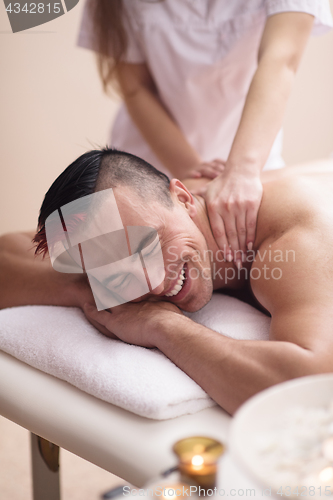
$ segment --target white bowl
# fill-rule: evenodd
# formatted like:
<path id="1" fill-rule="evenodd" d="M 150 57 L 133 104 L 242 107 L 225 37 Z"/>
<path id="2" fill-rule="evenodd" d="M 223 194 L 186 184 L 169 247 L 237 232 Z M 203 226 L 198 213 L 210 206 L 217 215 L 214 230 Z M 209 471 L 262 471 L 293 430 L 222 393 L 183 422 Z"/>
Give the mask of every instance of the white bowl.
<path id="1" fill-rule="evenodd" d="M 307 407 L 326 407 L 333 399 L 333 372 L 332 374 L 316 375 L 299 378 L 276 385 L 257 394 L 242 405 L 236 413 L 232 423 L 229 447 L 235 461 L 255 481 L 264 488 L 270 488 L 272 484 L 262 471 L 262 461 L 258 457 L 258 440 L 260 436 L 271 431 L 284 413 L 292 407 L 300 406 Z M 272 496 L 274 497 L 274 492 L 272 488 Z M 275 497 L 282 499 L 281 495 Z M 324 493 L 321 498 L 325 498 Z"/>

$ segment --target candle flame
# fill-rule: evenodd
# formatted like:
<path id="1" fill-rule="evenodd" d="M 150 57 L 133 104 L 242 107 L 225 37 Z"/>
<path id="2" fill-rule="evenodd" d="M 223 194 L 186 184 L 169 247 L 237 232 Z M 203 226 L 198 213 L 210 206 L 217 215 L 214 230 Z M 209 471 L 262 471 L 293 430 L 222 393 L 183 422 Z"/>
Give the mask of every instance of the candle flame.
<path id="1" fill-rule="evenodd" d="M 326 467 L 320 472 L 319 477 L 321 481 L 328 481 L 333 478 L 333 467 Z"/>
<path id="2" fill-rule="evenodd" d="M 193 466 L 199 466 L 203 464 L 204 462 L 204 461 L 203 457 L 199 455 L 194 455 L 196 456 L 193 456 L 191 461 Z"/>
<path id="3" fill-rule="evenodd" d="M 193 448 L 193 452 L 195 455 L 199 455 L 203 453 L 205 451 L 205 447 L 204 445 L 200 443 L 196 443 Z"/>

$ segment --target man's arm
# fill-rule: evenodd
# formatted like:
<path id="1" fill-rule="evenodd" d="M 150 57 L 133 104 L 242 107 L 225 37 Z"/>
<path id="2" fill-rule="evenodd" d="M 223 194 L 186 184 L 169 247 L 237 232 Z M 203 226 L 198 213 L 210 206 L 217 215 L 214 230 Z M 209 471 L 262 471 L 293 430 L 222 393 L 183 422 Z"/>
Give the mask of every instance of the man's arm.
<path id="1" fill-rule="evenodd" d="M 254 264 L 261 273 L 263 279 L 254 281 L 253 290 L 261 304 L 272 313 L 269 341 L 235 340 L 217 333 L 183 316 L 173 304 L 165 302 L 145 302 L 120 306 L 113 309 L 111 314 L 106 311 L 98 311 L 93 308 L 84 309 L 87 315 L 126 342 L 159 349 L 194 380 L 222 407 L 231 414 L 251 396 L 268 387 L 287 380 L 311 374 L 333 372 L 333 314 L 331 304 L 333 285 L 327 262 L 331 245 L 317 247 L 317 229 L 302 228 L 298 225 L 291 231 L 287 232 L 273 243 L 271 239 L 264 242 L 260 248 L 261 258 Z M 264 268 L 272 269 L 270 253 L 276 250 L 285 252 L 291 249 L 295 252 L 296 258 L 285 259 L 278 264 L 273 261 L 273 267 L 281 267 L 282 274 L 280 279 L 266 279 Z"/>
<path id="2" fill-rule="evenodd" d="M 54 271 L 48 257 L 44 258 L 34 255 L 34 247 L 32 242 L 33 232 L 7 234 L 0 237 L 0 309 L 2 308 L 25 305 L 41 305 L 80 306 L 85 301 L 93 299 L 88 285 L 80 275 L 64 274 Z"/>
<path id="3" fill-rule="evenodd" d="M 333 372 L 333 314 L 331 304 L 333 288 L 328 257 L 331 253 L 331 246 L 328 238 L 326 244 L 317 245 L 318 220 L 314 226 L 311 217 L 298 223 L 292 230 L 286 232 L 273 242 L 271 238 L 263 242 L 258 251 L 260 255 L 253 264 L 261 273 L 262 279 L 252 281 L 252 288 L 258 300 L 271 313 L 272 317 L 268 341 L 257 341 L 235 340 L 220 335 L 185 318 L 172 317 L 161 320 L 154 335 L 154 344 L 210 394 L 223 408 L 232 413 L 249 397 L 270 386 L 290 379 L 311 374 Z M 268 270 L 279 268 L 279 279 L 272 279 L 269 273 L 265 276 L 265 265 Z M 283 254 L 283 260 L 278 262 L 273 259 L 277 250 Z"/>
<path id="4" fill-rule="evenodd" d="M 93 302 L 93 297 L 85 275 L 64 274 L 54 271 L 48 257 L 44 258 L 35 255 L 32 240 L 34 233 L 27 232 L 7 234 L 0 237 L 0 309 L 25 305 L 51 305 L 83 308 L 85 302 Z M 112 338 L 118 338 L 101 325 L 91 320 L 90 322 L 102 333 Z"/>
<path id="5" fill-rule="evenodd" d="M 322 357 L 300 346 L 288 341 L 251 341 L 230 339 L 197 324 L 183 319 L 176 322 L 170 321 L 169 326 L 161 326 L 162 333 L 156 340 L 156 346 L 178 366 L 200 385 L 218 404 L 232 415 L 242 403 L 255 394 L 273 385 L 295 378 L 311 374 L 333 371 L 328 364 L 328 358 L 325 363 L 321 362 Z M 289 316 L 285 316 L 281 321 L 287 321 L 292 328 L 299 328 L 298 320 L 292 323 Z"/>
<path id="6" fill-rule="evenodd" d="M 88 306 L 84 309 L 88 317 L 98 322 L 117 335 L 122 340 L 129 343 L 149 347 L 156 347 L 195 381 L 223 408 L 232 415 L 244 401 L 256 393 L 275 384 L 294 378 L 311 374 L 328 372 L 332 371 L 333 345 L 322 350 L 324 343 L 316 349 L 311 350 L 290 341 L 252 341 L 231 339 L 215 332 L 170 309 L 162 311 L 160 303 L 156 304 L 150 303 L 145 312 L 142 307 L 144 303 L 120 305 L 111 314 L 106 311 L 99 311 Z M 280 317 L 281 326 L 287 324 L 291 331 L 303 328 L 309 333 L 312 325 L 302 323 L 300 316 L 286 315 Z M 135 317 L 137 321 L 131 321 L 130 317 Z"/>

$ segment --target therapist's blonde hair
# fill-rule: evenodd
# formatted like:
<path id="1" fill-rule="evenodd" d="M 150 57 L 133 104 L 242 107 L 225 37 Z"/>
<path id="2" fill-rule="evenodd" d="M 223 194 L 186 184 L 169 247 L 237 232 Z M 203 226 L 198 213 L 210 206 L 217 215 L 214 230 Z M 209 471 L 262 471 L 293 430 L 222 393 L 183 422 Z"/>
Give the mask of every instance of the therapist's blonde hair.
<path id="1" fill-rule="evenodd" d="M 104 92 L 108 93 L 111 89 L 115 90 L 119 93 L 120 91 L 117 79 L 117 71 L 121 60 L 127 48 L 127 37 L 123 22 L 124 17 L 126 14 L 122 0 L 89 0 L 88 9 L 93 22 L 94 40 L 96 44 L 98 70 L 102 83 Z M 149 3 L 162 1 L 164 0 L 141 0 L 142 2 L 149 1 Z M 112 47 L 112 57 L 110 53 L 110 47 Z"/>
<path id="2" fill-rule="evenodd" d="M 102 83 L 104 92 L 108 93 L 112 88 L 118 90 L 117 81 L 117 70 L 121 59 L 127 48 L 127 38 L 123 22 L 123 18 L 124 12 L 122 0 L 89 0 L 88 6 L 93 25 L 95 46 L 97 53 L 97 60 L 98 70 Z M 112 47 L 112 57 L 110 54 L 110 47 Z"/>

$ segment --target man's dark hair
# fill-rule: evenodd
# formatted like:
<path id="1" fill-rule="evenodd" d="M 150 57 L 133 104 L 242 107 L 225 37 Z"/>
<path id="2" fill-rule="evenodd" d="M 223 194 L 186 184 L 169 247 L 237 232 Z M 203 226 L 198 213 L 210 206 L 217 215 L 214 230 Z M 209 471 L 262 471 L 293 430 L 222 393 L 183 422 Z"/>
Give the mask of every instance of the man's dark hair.
<path id="1" fill-rule="evenodd" d="M 158 201 L 171 210 L 173 206 L 169 190 L 169 178 L 142 159 L 134 155 L 106 147 L 100 150 L 92 150 L 82 155 L 66 168 L 53 183 L 44 198 L 39 214 L 37 232 L 33 240 L 36 245 L 36 252 L 45 255 L 48 249 L 46 237 L 45 222 L 49 215 L 64 205 L 95 192 L 110 188 L 115 188 L 119 186 L 127 186 L 133 189 L 142 199 L 146 203 L 153 201 Z M 85 219 L 85 214 L 76 214 L 76 223 Z"/>

